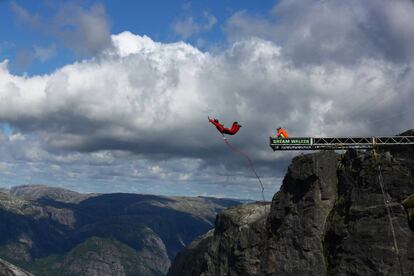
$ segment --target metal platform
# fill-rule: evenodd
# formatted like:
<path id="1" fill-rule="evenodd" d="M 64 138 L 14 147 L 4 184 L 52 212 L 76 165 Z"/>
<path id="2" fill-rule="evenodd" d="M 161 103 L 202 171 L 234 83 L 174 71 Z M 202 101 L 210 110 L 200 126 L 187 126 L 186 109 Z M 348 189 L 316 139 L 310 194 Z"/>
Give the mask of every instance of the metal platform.
<path id="1" fill-rule="evenodd" d="M 366 137 L 354 137 L 332 138 L 323 138 L 301 137 L 293 137 L 285 139 L 272 136 L 270 138 L 270 146 L 274 151 L 279 150 L 335 150 L 358 149 L 372 149 L 376 147 L 397 146 L 414 146 L 414 136 L 392 136 Z"/>

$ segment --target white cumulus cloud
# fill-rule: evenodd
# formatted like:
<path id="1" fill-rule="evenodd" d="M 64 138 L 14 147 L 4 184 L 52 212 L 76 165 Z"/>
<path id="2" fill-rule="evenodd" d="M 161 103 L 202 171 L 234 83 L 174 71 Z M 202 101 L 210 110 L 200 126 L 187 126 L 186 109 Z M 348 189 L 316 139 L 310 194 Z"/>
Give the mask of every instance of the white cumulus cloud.
<path id="1" fill-rule="evenodd" d="M 387 5 L 393 11 L 386 11 L 375 3 L 350 5 L 345 3 L 320 1 L 283 1 L 272 9 L 274 13 L 283 15 L 279 22 L 254 19 L 243 13 L 237 13 L 228 23 L 229 29 L 237 39 L 221 52 L 204 52 L 187 43 L 159 43 L 148 37 L 125 32 L 111 36 L 111 48 L 106 48 L 96 57 L 67 65 L 48 75 L 28 77 L 10 74 L 5 60 L 0 65 L 0 122 L 7 122 L 26 142 L 7 137 L 1 149 L 9 163 L 17 159 L 32 162 L 37 170 L 48 172 L 43 164 L 58 164 L 62 169 L 53 172 L 59 175 L 66 171 L 73 177 L 80 179 L 104 179 L 118 183 L 125 181 L 196 183 L 204 187 L 216 183 L 249 187 L 257 181 L 242 158 L 225 147 L 221 137 L 207 121 L 207 115 L 218 117 L 226 126 L 237 120 L 243 126 L 238 134 L 230 138 L 231 143 L 252 157 L 259 173 L 269 185 L 282 177 L 289 156 L 271 151 L 268 145 L 268 138 L 278 126 L 284 126 L 292 136 L 309 136 L 322 135 L 333 136 L 392 135 L 412 127 L 412 105 L 414 74 L 412 69 L 413 61 L 409 46 L 412 41 L 401 34 L 410 34 L 412 28 L 407 25 L 412 5 L 401 1 Z M 383 15 L 388 17 L 383 29 L 385 38 L 397 40 L 378 45 L 377 19 L 374 15 Z M 329 14 L 334 11 L 342 15 L 340 22 L 334 24 Z M 30 151 L 24 152 L 17 150 L 23 143 L 33 147 Z M 250 26 L 258 35 L 252 36 Z M 319 31 L 327 22 L 332 24 Z M 304 10 L 299 3 L 309 6 Z M 363 29 L 369 26 L 374 32 Z M 324 35 L 325 31 L 335 37 Z"/>

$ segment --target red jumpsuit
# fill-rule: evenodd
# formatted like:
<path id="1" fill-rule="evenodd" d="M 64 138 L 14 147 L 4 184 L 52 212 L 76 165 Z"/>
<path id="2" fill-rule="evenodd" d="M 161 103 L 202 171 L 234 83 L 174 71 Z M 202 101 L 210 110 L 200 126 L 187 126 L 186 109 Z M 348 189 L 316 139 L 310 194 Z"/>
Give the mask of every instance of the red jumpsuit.
<path id="1" fill-rule="evenodd" d="M 241 127 L 242 126 L 237 123 L 238 122 L 234 122 L 231 128 L 225 128 L 224 125 L 219 123 L 218 120 L 209 119 L 209 120 L 212 124 L 216 126 L 217 130 L 221 132 L 220 133 L 226 134 L 233 135 L 237 133 Z"/>
<path id="2" fill-rule="evenodd" d="M 282 128 L 280 128 L 279 130 L 278 128 L 277 137 L 280 138 L 288 138 L 289 136 L 286 130 Z"/>

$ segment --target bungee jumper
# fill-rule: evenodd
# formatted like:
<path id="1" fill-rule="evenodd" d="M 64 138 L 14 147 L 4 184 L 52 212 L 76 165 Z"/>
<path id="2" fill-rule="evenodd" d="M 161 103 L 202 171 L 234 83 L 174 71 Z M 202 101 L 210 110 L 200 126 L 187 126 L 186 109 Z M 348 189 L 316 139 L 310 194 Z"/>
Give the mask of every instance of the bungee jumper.
<path id="1" fill-rule="evenodd" d="M 264 206 L 265 206 L 265 217 L 267 217 L 266 207 L 266 203 L 264 195 L 264 187 L 262 182 L 258 174 L 255 169 L 254 165 L 250 157 L 244 152 L 231 144 L 228 140 L 224 135 L 225 134 L 233 135 L 237 133 L 240 129 L 242 127 L 237 121 L 233 122 L 232 126 L 229 130 L 229 128 L 225 128 L 224 125 L 219 122 L 218 119 L 211 119 L 208 115 L 208 118 L 209 122 L 213 124 L 221 134 L 223 137 L 224 142 L 229 148 L 232 151 L 246 159 L 247 162 L 255 176 L 258 180 L 261 188 L 261 192 Z"/>
<path id="2" fill-rule="evenodd" d="M 218 119 L 211 119 L 209 116 L 208 119 L 217 129 L 221 134 L 225 134 L 232 135 L 236 134 L 242 126 L 236 121 L 234 122 L 233 123 L 231 128 L 228 128 L 224 127 L 224 125 L 220 123 Z"/>

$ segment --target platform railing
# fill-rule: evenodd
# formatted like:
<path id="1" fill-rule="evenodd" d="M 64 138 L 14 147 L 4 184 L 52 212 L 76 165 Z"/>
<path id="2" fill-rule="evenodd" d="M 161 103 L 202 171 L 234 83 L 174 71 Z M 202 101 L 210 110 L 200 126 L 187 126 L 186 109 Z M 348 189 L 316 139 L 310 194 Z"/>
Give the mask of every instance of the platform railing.
<path id="1" fill-rule="evenodd" d="M 280 138 L 271 135 L 270 140 L 270 146 L 274 151 L 279 150 L 331 150 L 352 149 L 371 149 L 375 147 L 396 146 L 407 146 L 409 145 L 414 146 L 414 136 L 387 136 L 365 137 L 314 137 L 302 137 Z"/>

